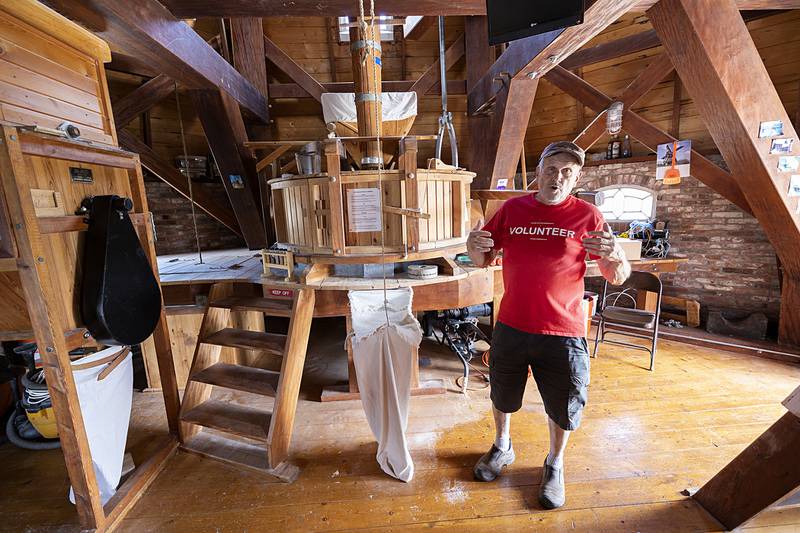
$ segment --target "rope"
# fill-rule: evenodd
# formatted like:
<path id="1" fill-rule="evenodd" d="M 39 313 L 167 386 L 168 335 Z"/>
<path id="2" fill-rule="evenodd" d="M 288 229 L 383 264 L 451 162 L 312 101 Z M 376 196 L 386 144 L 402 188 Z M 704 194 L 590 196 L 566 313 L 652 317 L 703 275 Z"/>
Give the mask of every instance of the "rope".
<path id="1" fill-rule="evenodd" d="M 377 85 L 375 82 L 372 91 L 376 101 L 375 110 L 375 123 L 378 128 L 377 141 L 379 155 L 378 172 L 378 179 L 381 206 L 383 201 L 382 171 L 384 166 L 381 134 L 381 122 L 382 118 L 380 115 Z M 385 256 L 385 225 L 383 213 L 381 209 L 381 267 L 384 301 L 384 309 L 387 327 L 391 326 L 388 313 L 388 295 Z M 364 0 L 359 0 L 359 9 L 360 19 L 359 24 L 362 31 L 362 38 L 366 39 L 366 32 L 367 26 L 365 18 L 364 5 Z M 373 41 L 376 39 L 374 23 L 375 21 L 374 0 L 370 0 L 370 31 Z M 368 55 L 366 46 L 362 48 L 361 62 L 363 66 Z M 376 62 L 372 61 L 373 77 L 373 82 L 377 81 L 377 69 Z M 377 37 L 380 40 L 380 30 Z"/>
<path id="2" fill-rule="evenodd" d="M 192 181 L 189 170 L 188 157 L 183 123 L 182 118 L 177 82 L 174 83 L 178 118 L 180 129 L 183 153 L 183 162 L 187 177 L 192 219 L 197 250 L 200 264 L 203 263 L 202 253 L 200 243 L 196 217 L 195 204 L 193 197 L 193 192 Z"/>

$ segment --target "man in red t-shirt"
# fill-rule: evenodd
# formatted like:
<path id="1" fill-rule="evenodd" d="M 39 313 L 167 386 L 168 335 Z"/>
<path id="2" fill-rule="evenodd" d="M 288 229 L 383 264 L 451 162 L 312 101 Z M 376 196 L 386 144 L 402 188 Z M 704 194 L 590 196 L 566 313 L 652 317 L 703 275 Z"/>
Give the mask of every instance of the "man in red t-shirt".
<path id="1" fill-rule="evenodd" d="M 586 321 L 582 306 L 586 254 L 597 260 L 602 276 L 615 286 L 623 283 L 630 274 L 630 266 L 597 207 L 570 195 L 579 178 L 585 158 L 585 152 L 572 142 L 557 142 L 545 147 L 536 170 L 538 192 L 508 200 L 483 229 L 471 231 L 467 243 L 469 256 L 476 265 L 485 266 L 503 249 L 503 274 L 505 290 L 491 344 L 490 377 L 496 439 L 491 449 L 476 464 L 474 474 L 478 480 L 493 481 L 515 458 L 509 434 L 511 413 L 520 409 L 530 366 L 549 418 L 550 450 L 544 464 L 539 502 L 548 509 L 562 506 L 565 502 L 563 455 L 570 432 L 578 428 L 589 382 L 589 357 L 586 341 Z"/>

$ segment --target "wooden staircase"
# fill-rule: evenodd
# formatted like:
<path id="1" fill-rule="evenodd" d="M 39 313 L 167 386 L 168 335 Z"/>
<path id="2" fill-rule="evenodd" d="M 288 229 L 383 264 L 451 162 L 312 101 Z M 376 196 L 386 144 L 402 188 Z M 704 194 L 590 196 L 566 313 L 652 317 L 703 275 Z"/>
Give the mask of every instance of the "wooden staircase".
<path id="1" fill-rule="evenodd" d="M 300 470 L 287 460 L 315 300 L 314 289 L 295 289 L 289 297 L 233 295 L 233 285 L 221 283 L 212 287 L 200 331 L 180 412 L 180 431 L 183 450 L 264 472 L 286 482 L 295 480 Z M 229 327 L 231 311 L 257 311 L 269 316 L 291 317 L 287 335 L 237 329 Z M 262 352 L 283 357 L 280 372 L 227 363 L 220 360 L 221 347 L 231 347 Z M 211 398 L 213 386 L 275 398 L 271 411 Z M 204 427 L 215 431 L 201 431 Z"/>

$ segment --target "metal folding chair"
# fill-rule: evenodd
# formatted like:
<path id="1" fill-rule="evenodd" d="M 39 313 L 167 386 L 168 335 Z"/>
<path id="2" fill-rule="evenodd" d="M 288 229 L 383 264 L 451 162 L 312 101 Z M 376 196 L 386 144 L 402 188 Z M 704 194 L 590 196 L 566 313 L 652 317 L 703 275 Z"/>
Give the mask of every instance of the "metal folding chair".
<path id="1" fill-rule="evenodd" d="M 626 282 L 620 287 L 620 291 L 608 294 L 608 281 L 604 282 L 601 297 L 598 304 L 599 323 L 597 329 L 592 357 L 596 357 L 599 344 L 604 342 L 615 345 L 646 351 L 650 353 L 650 370 L 654 370 L 654 362 L 656 351 L 662 294 L 662 282 L 655 274 L 634 271 Z M 630 291 L 641 290 L 657 293 L 656 307 L 655 311 L 650 311 L 632 308 L 617 306 L 620 298 L 631 298 L 635 305 L 635 300 Z M 649 347 L 613 339 L 607 339 L 606 335 L 613 334 L 648 339 L 651 343 Z M 608 326 L 622 326 L 623 328 L 608 329 Z M 607 299 L 614 298 L 611 305 L 607 305 Z"/>

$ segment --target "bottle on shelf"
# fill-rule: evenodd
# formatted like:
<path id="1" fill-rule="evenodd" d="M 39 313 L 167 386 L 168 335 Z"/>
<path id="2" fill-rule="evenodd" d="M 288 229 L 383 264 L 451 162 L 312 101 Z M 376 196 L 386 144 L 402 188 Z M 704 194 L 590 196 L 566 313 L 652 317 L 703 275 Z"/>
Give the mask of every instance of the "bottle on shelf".
<path id="1" fill-rule="evenodd" d="M 607 145 L 606 158 L 608 160 L 612 159 L 613 147 L 614 137 L 612 137 L 609 141 Z"/>
<path id="2" fill-rule="evenodd" d="M 612 143 L 612 155 L 611 159 L 616 159 L 620 158 L 621 148 L 621 144 L 618 137 L 616 136 L 615 136 Z"/>
<path id="3" fill-rule="evenodd" d="M 632 157 L 632 151 L 630 137 L 628 134 L 626 134 L 622 143 L 622 157 L 627 158 Z"/>

